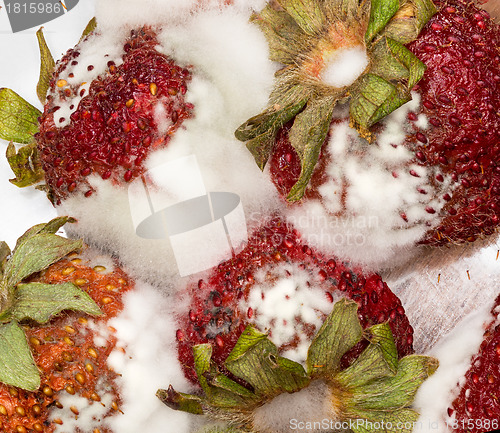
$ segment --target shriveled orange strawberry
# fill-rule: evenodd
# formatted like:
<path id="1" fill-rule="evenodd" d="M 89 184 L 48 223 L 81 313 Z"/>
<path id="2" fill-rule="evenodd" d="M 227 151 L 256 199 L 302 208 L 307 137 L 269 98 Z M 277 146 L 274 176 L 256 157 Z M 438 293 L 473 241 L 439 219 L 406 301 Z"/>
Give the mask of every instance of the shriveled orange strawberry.
<path id="1" fill-rule="evenodd" d="M 2 337 L 0 359 L 0 402 L 0 424 L 5 432 L 51 432 L 68 419 L 77 420 L 81 412 L 93 406 L 101 419 L 119 412 L 120 398 L 115 381 L 118 374 L 107 366 L 107 358 L 116 345 L 114 330 L 107 325 L 108 320 L 118 314 L 123 307 L 121 299 L 123 294 L 133 287 L 133 282 L 118 266 L 111 269 L 96 264 L 80 241 L 70 241 L 54 234 L 69 218 L 58 218 L 49 223 L 36 226 L 23 236 L 12 253 L 2 244 L 3 257 L 2 276 L 3 289 L 10 286 L 0 316 L 0 330 Z M 36 255 L 43 266 L 34 266 L 23 272 L 31 257 Z M 19 282 L 14 284 L 13 275 L 28 274 Z M 86 431 L 90 426 L 76 424 L 75 431 Z M 97 418 L 94 426 L 104 432 L 109 431 L 101 426 Z M 42 257 L 57 249 L 57 253 L 46 260 Z M 5 350 L 11 348 L 11 357 Z"/>

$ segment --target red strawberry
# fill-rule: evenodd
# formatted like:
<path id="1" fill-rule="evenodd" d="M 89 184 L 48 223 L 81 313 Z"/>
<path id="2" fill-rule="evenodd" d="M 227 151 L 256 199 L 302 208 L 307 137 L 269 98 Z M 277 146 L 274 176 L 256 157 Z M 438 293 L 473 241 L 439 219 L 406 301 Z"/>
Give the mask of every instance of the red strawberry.
<path id="1" fill-rule="evenodd" d="M 12 286 L 14 291 L 6 296 L 1 311 L 2 352 L 0 360 L 0 426 L 4 432 L 52 432 L 67 420 L 77 420 L 80 414 L 84 419 L 86 411 L 96 409 L 101 419 L 118 413 L 121 400 L 116 381 L 118 375 L 107 364 L 107 358 L 116 345 L 116 339 L 107 325 L 108 320 L 117 315 L 123 307 L 121 299 L 123 294 L 133 287 L 133 283 L 120 268 L 109 269 L 91 262 L 89 252 L 84 251 L 82 256 L 69 252 L 80 248 L 83 243 L 61 238 L 53 234 L 68 218 L 59 218 L 48 223 L 36 226 L 21 238 L 11 256 L 2 255 L 2 295 L 7 287 L 4 283 L 13 284 L 16 280 L 12 271 L 21 266 L 22 281 Z M 94 427 L 77 423 L 74 432 L 96 427 L 103 432 L 110 431 L 101 426 L 100 421 L 95 420 Z M 6 344 L 19 356 L 11 358 L 6 352 Z M 21 332 L 20 336 L 6 332 L 13 329 Z M 84 313 L 101 314 L 95 319 Z M 8 252 L 6 245 L 2 243 L 2 253 Z M 34 260 L 43 265 L 46 269 L 34 264 Z M 87 404 L 82 406 L 81 397 Z M 8 373 L 11 367 L 15 373 Z"/>
<path id="2" fill-rule="evenodd" d="M 277 75 L 269 106 L 263 113 L 250 119 L 237 130 L 236 136 L 247 144 L 262 169 L 269 159 L 271 178 L 281 194 L 291 202 L 299 201 L 305 213 L 313 211 L 330 222 L 378 219 L 375 229 L 380 236 L 367 232 L 366 241 L 376 249 L 383 242 L 391 247 L 403 247 L 416 242 L 435 245 L 469 241 L 492 234 L 498 225 L 500 214 L 500 149 L 498 145 L 500 121 L 497 93 L 500 84 L 498 47 L 500 43 L 500 30 L 484 10 L 465 0 L 436 1 L 437 12 L 432 2 L 422 2 L 418 10 L 406 2 L 399 11 L 396 3 L 377 11 L 355 1 L 348 12 L 322 6 L 305 8 L 299 14 L 292 2 L 280 1 L 280 8 L 272 2 L 253 18 L 270 41 L 271 58 L 286 65 Z M 368 66 L 347 85 L 337 86 L 327 82 L 329 68 L 347 46 L 364 52 L 369 60 Z M 402 104 L 401 109 L 384 118 Z M 383 5 L 373 2 L 371 8 Z"/>
<path id="3" fill-rule="evenodd" d="M 241 334 L 229 353 L 222 345 L 230 341 L 219 334 L 215 337 L 217 322 L 203 323 L 203 314 L 207 316 L 217 311 L 213 302 L 220 293 L 221 299 L 230 292 L 231 277 L 248 276 L 248 271 L 240 258 L 235 258 L 231 265 L 224 264 L 218 270 L 218 279 L 226 282 L 224 287 L 212 287 L 211 299 L 201 306 L 198 323 L 189 325 L 187 338 L 194 342 L 201 339 L 195 334 L 205 333 L 207 342 L 192 346 L 193 366 L 201 389 L 197 394 L 191 395 L 178 392 L 171 386 L 166 390 L 159 389 L 156 396 L 170 408 L 208 417 L 218 423 L 203 431 L 214 433 L 237 433 L 284 432 L 294 428 L 300 431 L 390 431 L 410 431 L 409 425 L 417 420 L 419 415 L 410 406 L 420 385 L 438 367 L 435 359 L 418 355 L 404 355 L 396 349 L 402 335 L 394 337 L 391 328 L 399 332 L 410 329 L 405 315 L 363 328 L 362 322 L 376 323 L 366 305 L 343 298 L 335 303 L 321 325 L 307 329 L 299 319 L 297 333 L 305 333 L 310 341 L 301 363 L 286 357 L 279 343 L 274 342 L 279 323 L 272 324 L 268 334 L 250 324 L 242 331 L 232 331 Z M 305 252 L 298 245 L 286 247 L 282 243 L 295 240 L 294 235 L 276 220 L 275 224 L 263 229 L 252 241 L 258 244 L 269 242 L 275 236 L 277 246 L 257 250 L 250 248 L 246 256 L 252 270 L 260 263 L 271 272 L 279 270 L 281 261 L 298 259 L 298 268 L 311 273 L 311 292 L 314 292 L 315 260 L 322 261 L 313 251 Z M 216 301 L 216 305 L 232 320 L 229 327 L 237 320 L 248 323 L 250 318 L 238 318 L 238 308 Z M 243 300 L 247 291 L 257 290 L 258 282 L 249 284 L 242 279 L 239 291 Z M 275 287 L 294 278 L 290 274 L 285 281 L 271 280 L 264 296 L 272 295 Z M 274 302 L 275 310 L 287 309 L 286 300 Z M 398 299 L 385 287 L 386 299 Z M 354 297 L 357 290 L 352 286 L 345 291 Z M 180 357 L 185 357 L 184 339 L 181 343 Z M 334 271 L 325 271 L 326 278 L 333 278 Z M 318 291 L 324 296 L 322 284 L 318 283 Z M 403 341 L 402 350 L 410 350 L 409 346 Z M 299 307 L 307 310 L 308 306 Z"/>
<path id="4" fill-rule="evenodd" d="M 138 176 L 144 171 L 142 162 L 151 150 L 167 145 L 171 136 L 191 114 L 193 106 L 183 101 L 190 75 L 188 70 L 177 65 L 170 59 L 156 50 L 158 42 L 152 29 L 143 28 L 133 32 L 125 42 L 119 65 L 112 60 L 108 61 L 105 71 L 99 71 L 89 86 L 75 75 L 75 69 L 85 68 L 90 72 L 96 67 L 80 55 L 83 45 L 93 44 L 98 35 L 91 35 L 78 46 L 70 51 L 58 62 L 50 85 L 44 112 L 40 119 L 40 131 L 36 138 L 46 182 L 57 202 L 76 190 L 87 197 L 94 191 L 86 179 L 91 174 L 97 174 L 103 179 L 118 183 L 127 182 Z"/>
<path id="5" fill-rule="evenodd" d="M 177 333 L 179 359 L 189 379 L 196 381 L 193 365 L 192 346 L 208 342 L 213 346 L 213 360 L 221 366 L 248 323 L 253 324 L 263 332 L 269 330 L 271 337 L 282 352 L 292 354 L 299 359 L 305 359 L 304 349 L 330 310 L 334 300 L 345 297 L 356 301 L 359 307 L 359 317 L 363 328 L 388 321 L 394 334 L 399 355 L 403 356 L 412 353 L 413 332 L 400 301 L 377 274 L 367 275 L 335 258 L 326 256 L 308 246 L 301 238 L 299 233 L 277 216 L 262 225 L 250 238 L 245 248 L 233 258 L 222 263 L 215 269 L 187 286 L 186 292 L 190 298 L 188 308 L 179 317 L 180 326 Z M 364 348 L 360 345 L 343 360 L 345 365 Z"/>
<path id="6" fill-rule="evenodd" d="M 486 330 L 478 353 L 473 356 L 470 367 L 465 376 L 465 380 L 461 386 L 459 393 L 448 412 L 453 418 L 450 424 L 456 432 L 480 433 L 500 428 L 500 368 L 500 296 L 498 296 L 492 309 L 493 320 L 489 324 Z"/>

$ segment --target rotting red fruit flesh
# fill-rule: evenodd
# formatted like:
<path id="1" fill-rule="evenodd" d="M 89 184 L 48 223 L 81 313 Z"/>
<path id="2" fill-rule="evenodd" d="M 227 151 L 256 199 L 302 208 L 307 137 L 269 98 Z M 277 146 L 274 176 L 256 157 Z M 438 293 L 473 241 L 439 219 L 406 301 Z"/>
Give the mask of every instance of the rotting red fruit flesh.
<path id="1" fill-rule="evenodd" d="M 500 294 L 496 300 L 491 312 L 494 318 L 486 330 L 478 353 L 472 358 L 470 367 L 465 376 L 465 383 L 461 386 L 460 393 L 453 403 L 447 414 L 455 416 L 450 424 L 454 426 L 454 431 L 458 432 L 479 433 L 497 429 L 500 418 L 500 327 Z"/>
<path id="2" fill-rule="evenodd" d="M 36 363 L 40 370 L 42 384 L 37 392 L 30 392 L 0 383 L 0 431 L 11 432 L 54 432 L 66 417 L 78 418 L 79 410 L 76 406 L 65 407 L 59 400 L 65 395 L 86 398 L 89 405 L 102 405 L 103 417 L 118 415 L 121 401 L 116 380 L 119 375 L 107 365 L 108 356 L 116 347 L 117 339 L 106 323 L 123 309 L 122 295 L 133 288 L 133 283 L 121 269 L 116 268 L 111 271 L 99 266 L 91 268 L 84 260 L 74 255 L 49 267 L 36 281 L 53 284 L 72 282 L 88 293 L 98 305 L 104 314 L 98 318 L 92 318 L 76 312 L 65 312 L 47 323 L 26 327 L 26 334 Z M 95 340 L 102 334 L 106 339 L 106 345 L 97 345 Z M 109 429 L 98 426 L 101 433 L 110 433 Z"/>
<path id="3" fill-rule="evenodd" d="M 124 45 L 123 64 L 117 65 L 109 61 L 105 72 L 93 80 L 88 90 L 81 86 L 70 86 L 64 76 L 68 69 L 86 60 L 80 57 L 79 47 L 69 50 L 57 65 L 51 83 L 44 111 L 40 119 L 40 132 L 35 136 L 45 173 L 45 180 L 56 204 L 73 192 L 88 196 L 94 192 L 86 177 L 95 173 L 103 179 L 118 183 L 129 182 L 144 172 L 143 161 L 151 150 L 168 144 L 170 137 L 192 113 L 193 106 L 184 100 L 190 78 L 190 72 L 156 50 L 157 41 L 153 30 L 145 28 L 133 32 Z M 66 119 L 59 109 L 58 100 L 69 100 L 75 97 L 81 98 L 78 107 L 70 106 L 70 119 Z M 88 64 L 87 70 L 92 71 L 94 65 Z M 160 126 L 157 113 L 162 113 Z"/>
<path id="4" fill-rule="evenodd" d="M 470 241 L 492 234 L 498 226 L 500 218 L 500 103 L 497 96 L 500 90 L 500 30 L 484 10 L 479 9 L 471 2 L 456 0 L 433 2 L 441 9 L 429 21 L 417 39 L 407 47 L 428 67 L 423 78 L 414 88 L 422 97 L 420 112 L 410 112 L 407 118 L 413 132 L 406 137 L 404 145 L 414 153 L 414 163 L 423 166 L 433 166 L 438 168 L 438 174 L 430 181 L 440 187 L 446 178 L 451 178 L 452 184 L 443 195 L 445 203 L 442 209 L 426 208 L 427 213 L 439 213 L 439 224 L 427 232 L 421 242 L 432 245 Z M 269 162 L 271 177 L 279 192 L 286 197 L 299 177 L 301 169 L 299 158 L 291 146 L 288 137 L 289 125 L 285 125 L 279 133 Z M 305 199 L 319 197 L 318 188 L 328 180 L 325 170 L 331 158 L 327 152 L 323 152 L 305 195 Z M 424 114 L 428 120 L 428 128 L 424 129 L 418 126 L 419 114 Z M 401 224 L 407 223 L 402 209 Z"/>
<path id="5" fill-rule="evenodd" d="M 359 317 L 364 327 L 388 321 L 394 334 L 400 357 L 413 353 L 413 331 L 399 299 L 376 274 L 366 275 L 333 258 L 324 256 L 311 248 L 302 241 L 299 233 L 279 217 L 274 217 L 260 227 L 250 238 L 246 247 L 233 258 L 224 262 L 200 279 L 189 284 L 185 292 L 190 297 L 189 311 L 179 316 L 180 327 L 177 331 L 178 356 L 187 377 L 198 384 L 193 367 L 192 346 L 209 342 L 213 347 L 212 359 L 223 369 L 223 363 L 246 326 L 251 323 L 255 325 L 259 323 L 259 316 L 266 314 L 252 303 L 252 291 L 263 299 L 273 288 L 287 280 L 300 280 L 295 293 L 286 294 L 285 299 L 293 298 L 301 289 L 311 289 L 307 296 L 319 296 L 327 304 L 333 306 L 334 300 L 340 297 L 348 297 L 359 304 Z M 303 333 L 309 341 L 319 328 L 296 316 L 292 324 L 294 332 Z M 344 367 L 358 356 L 364 346 L 360 343 L 343 358 Z M 276 343 L 281 351 L 293 349 L 300 338 L 296 335 L 283 344 Z M 319 326 L 329 312 L 316 309 L 313 305 L 312 309 L 319 318 Z M 269 321 L 271 339 L 278 318 Z M 285 306 L 273 304 L 273 310 L 277 312 Z M 301 304 L 296 311 L 304 311 L 308 306 Z"/>

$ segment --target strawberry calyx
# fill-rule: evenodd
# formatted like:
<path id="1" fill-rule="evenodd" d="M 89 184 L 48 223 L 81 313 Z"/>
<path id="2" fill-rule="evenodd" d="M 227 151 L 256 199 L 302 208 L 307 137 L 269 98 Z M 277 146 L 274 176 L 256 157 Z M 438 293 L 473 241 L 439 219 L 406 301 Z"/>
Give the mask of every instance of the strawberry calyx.
<path id="1" fill-rule="evenodd" d="M 35 363 L 22 326 L 27 321 L 45 323 L 64 310 L 73 310 L 92 315 L 102 315 L 101 310 L 89 295 L 72 283 L 48 284 L 36 282 L 29 282 L 29 277 L 42 271 L 72 252 L 81 249 L 83 245 L 82 240 L 70 240 L 55 234 L 63 225 L 74 220 L 68 217 L 58 217 L 47 223 L 34 226 L 19 238 L 13 252 L 4 241 L 0 245 L 0 382 L 30 391 L 36 391 L 40 385 L 40 373 Z"/>
<path id="2" fill-rule="evenodd" d="M 294 361 L 280 356 L 278 349 L 265 334 L 250 325 L 245 330 L 224 363 L 224 368 L 241 383 L 221 373 L 217 365 L 212 361 L 212 345 L 202 344 L 193 347 L 196 371 L 203 395 L 191 395 L 178 392 L 171 386 L 166 390 L 158 390 L 157 395 L 162 402 L 173 409 L 196 414 L 205 414 L 217 421 L 228 421 L 228 429 L 217 428 L 212 431 L 237 432 L 266 431 L 263 415 L 266 405 L 273 405 L 274 398 L 282 398 L 299 393 L 318 392 L 324 400 L 325 416 L 339 422 L 353 421 L 351 428 L 356 432 L 372 431 L 375 425 L 394 426 L 386 431 L 401 431 L 400 426 L 406 424 L 411 425 L 419 416 L 410 406 L 419 387 L 438 368 L 438 361 L 430 356 L 410 355 L 399 359 L 393 336 L 388 323 L 382 323 L 363 330 L 358 317 L 357 304 L 353 301 L 342 299 L 335 304 L 332 311 L 310 344 L 305 367 Z M 368 341 L 367 347 L 349 367 L 341 369 L 342 356 L 363 339 Z M 301 414 L 293 414 L 298 419 Z"/>
<path id="3" fill-rule="evenodd" d="M 42 113 L 36 108 L 11 89 L 1 87 L 0 92 L 0 138 L 10 141 L 6 151 L 7 160 L 16 177 L 9 181 L 20 188 L 37 184 L 45 178 L 34 137 L 39 130 L 38 120 Z M 55 62 L 45 40 L 41 27 L 36 33 L 40 55 L 40 71 L 39 80 L 36 87 L 37 96 L 43 105 L 46 101 L 46 97 L 50 84 L 50 80 L 55 67 Z M 17 150 L 13 142 L 26 145 Z"/>
<path id="4" fill-rule="evenodd" d="M 310 0 L 305 1 L 287 0 L 271 2 L 259 13 L 254 14 L 252 19 L 264 32 L 270 47 L 270 58 L 285 65 L 276 74 L 275 86 L 270 95 L 268 107 L 260 114 L 249 119 L 235 131 L 236 138 L 245 143 L 262 170 L 272 152 L 277 133 L 284 124 L 293 120 L 293 125 L 290 131 L 290 141 L 301 162 L 301 175 L 287 197 L 288 201 L 296 201 L 302 198 L 319 158 L 321 147 L 326 139 L 336 105 L 349 102 L 350 122 L 360 135 L 370 141 L 373 137 L 371 127 L 400 106 L 411 100 L 411 90 L 424 75 L 425 65 L 404 46 L 414 40 L 427 22 L 437 11 L 431 0 L 415 0 L 401 3 L 397 0 L 360 2 L 351 0 L 345 2 Z M 337 80 L 333 67 L 336 63 L 341 62 L 344 54 L 354 52 L 365 58 L 360 71 L 346 82 Z"/>

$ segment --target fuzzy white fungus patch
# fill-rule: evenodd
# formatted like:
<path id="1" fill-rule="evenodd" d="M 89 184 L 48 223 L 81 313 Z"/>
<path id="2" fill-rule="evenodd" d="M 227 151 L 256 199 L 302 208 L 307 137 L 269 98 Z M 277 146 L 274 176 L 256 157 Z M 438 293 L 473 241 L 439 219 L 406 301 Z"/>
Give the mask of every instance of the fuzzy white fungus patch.
<path id="1" fill-rule="evenodd" d="M 60 73 L 56 82 L 56 97 L 54 100 L 54 105 L 60 107 L 54 114 L 54 122 L 57 127 L 64 127 L 70 123 L 70 117 L 73 112 L 77 110 L 79 104 L 83 97 L 87 96 L 91 82 L 105 72 L 108 67 L 108 62 L 112 61 L 117 65 L 122 64 L 122 56 L 124 53 L 122 41 L 126 34 L 122 31 L 103 34 L 93 34 L 79 44 L 79 49 L 80 55 L 69 62 L 65 69 Z M 72 97 L 60 97 L 58 91 L 68 89 L 76 90 L 76 95 Z"/>
<path id="2" fill-rule="evenodd" d="M 251 307 L 251 322 L 263 332 L 269 331 L 271 340 L 279 347 L 292 343 L 296 344 L 296 348 L 286 349 L 281 355 L 299 362 L 305 362 L 310 341 L 303 325 L 306 324 L 316 330 L 321 326 L 326 316 L 331 312 L 333 304 L 322 287 L 318 277 L 294 265 L 287 264 L 282 266 L 260 269 L 254 276 L 255 282 L 246 301 L 242 301 L 240 308 L 244 311 L 248 311 Z"/>
<path id="3" fill-rule="evenodd" d="M 439 360 L 439 367 L 435 373 L 423 383 L 417 394 L 414 406 L 421 415 L 418 421 L 422 432 L 446 433 L 450 431 L 446 424 L 452 425 L 454 419 L 447 416 L 447 410 L 457 395 L 465 380 L 464 376 L 470 366 L 471 359 L 477 352 L 482 341 L 485 327 L 491 320 L 490 312 L 493 302 L 489 302 L 478 309 L 473 313 L 465 317 L 453 330 L 450 334 L 443 339 L 428 353 Z"/>
<path id="4" fill-rule="evenodd" d="M 86 431 L 90 432 L 101 428 L 106 422 L 106 415 L 113 411 L 112 406 L 114 395 L 106 391 L 102 384 L 98 384 L 97 391 L 100 398 L 100 402 L 94 401 L 90 402 L 88 399 L 77 395 L 72 395 L 65 392 L 59 394 L 58 401 L 64 406 L 60 409 L 55 408 L 51 412 L 49 418 L 52 421 L 57 420 L 63 423 L 58 422 L 52 423 L 55 427 L 55 433 L 71 433 L 75 432 L 77 428 L 82 431 Z"/>
<path id="5" fill-rule="evenodd" d="M 405 255 L 428 230 L 439 221 L 439 211 L 445 202 L 442 196 L 451 183 L 446 177 L 442 183 L 435 183 L 435 177 L 439 173 L 438 168 L 422 166 L 414 162 L 414 152 L 403 145 L 405 138 L 411 131 L 407 116 L 410 111 L 418 111 L 420 101 L 418 94 L 413 94 L 413 100 L 392 113 L 382 121 L 382 130 L 378 133 L 376 142 L 370 144 L 359 136 L 357 132 L 349 126 L 344 108 L 340 108 L 335 115 L 339 120 L 333 123 L 327 148 L 329 159 L 326 169 L 328 180 L 319 187 L 320 198 L 305 201 L 302 206 L 289 207 L 287 218 L 300 229 L 308 243 L 370 268 L 377 268 Z"/>
<path id="6" fill-rule="evenodd" d="M 326 84 L 338 88 L 351 85 L 363 72 L 367 68 L 369 61 L 365 48 L 361 46 L 354 46 L 356 47 L 345 48 L 337 51 L 331 59 L 326 59 L 326 64 L 324 68 L 321 72 L 320 79 Z"/>
<path id="7" fill-rule="evenodd" d="M 269 402 L 256 409 L 253 414 L 253 425 L 255 431 L 260 432 L 287 433 L 291 431 L 298 431 L 302 433 L 311 433 L 324 431 L 324 420 L 334 421 L 338 420 L 338 414 L 332 404 L 334 399 L 330 390 L 326 383 L 322 381 L 316 380 L 307 387 L 298 392 L 290 394 L 286 393 L 281 394 Z"/>
<path id="8" fill-rule="evenodd" d="M 176 426 L 175 432 L 184 433 L 191 431 L 190 416 L 182 412 L 173 411 L 162 403 L 156 396 L 157 389 L 167 389 L 170 384 L 176 389 L 189 392 L 190 388 L 182 373 L 177 357 L 175 337 L 176 326 L 173 321 L 172 306 L 169 299 L 147 284 L 138 281 L 134 290 L 127 293 L 124 298 L 124 311 L 109 322 L 114 327 L 119 341 L 116 348 L 109 357 L 107 364 L 121 374 L 118 383 L 123 401 L 120 408 L 124 415 L 118 414 L 106 420 L 112 431 L 124 433 L 136 433 L 140 431 L 147 431 L 156 433 L 168 431 L 171 426 Z"/>

